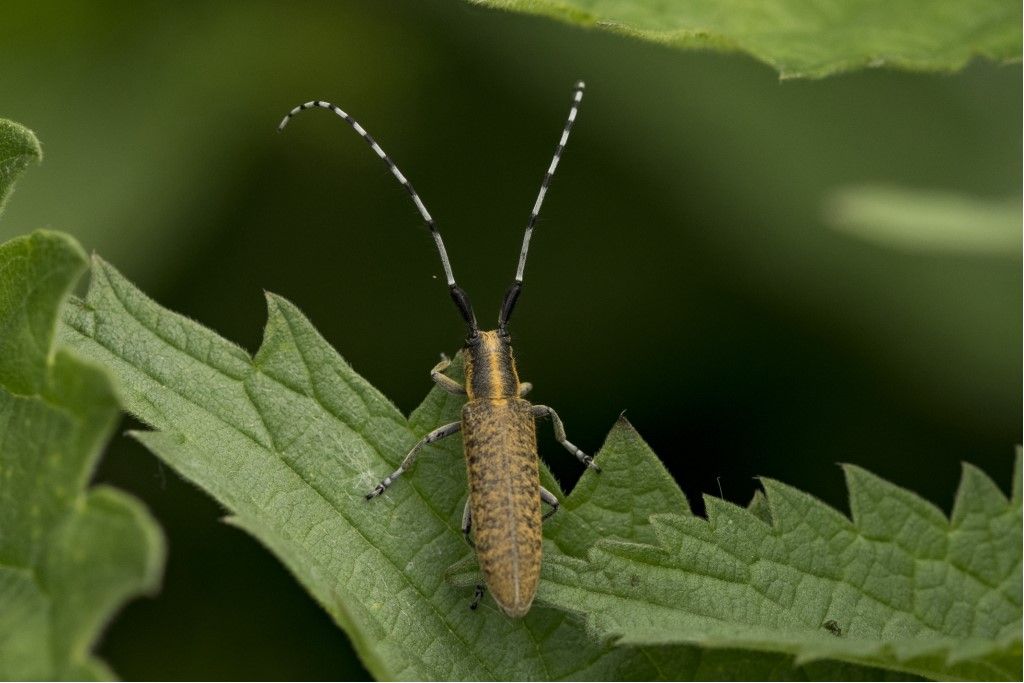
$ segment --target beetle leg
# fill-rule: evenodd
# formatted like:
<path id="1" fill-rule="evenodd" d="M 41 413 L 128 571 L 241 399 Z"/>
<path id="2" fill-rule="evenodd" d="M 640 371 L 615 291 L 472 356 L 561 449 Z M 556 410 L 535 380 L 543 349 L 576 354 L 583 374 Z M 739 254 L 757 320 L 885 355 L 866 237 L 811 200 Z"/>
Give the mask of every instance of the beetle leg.
<path id="1" fill-rule="evenodd" d="M 429 433 L 414 446 L 403 460 L 398 469 L 387 477 L 364 497 L 369 500 L 383 493 L 399 476 L 412 467 L 419 452 L 423 447 L 460 431 L 462 422 L 454 422 L 438 428 Z"/>
<path id="2" fill-rule="evenodd" d="M 542 521 L 547 519 L 556 513 L 559 508 L 559 502 L 555 495 L 543 487 L 541 487 L 540 490 L 541 500 L 551 506 L 551 509 L 542 516 Z"/>
<path id="3" fill-rule="evenodd" d="M 531 409 L 535 417 L 542 417 L 549 416 L 551 417 L 556 440 L 587 467 L 593 469 L 598 473 L 602 470 L 595 464 L 592 457 L 586 454 L 580 449 L 567 440 L 565 430 L 561 420 L 557 414 L 552 408 L 542 405 L 533 405 Z"/>
<path id="4" fill-rule="evenodd" d="M 518 394 L 520 398 L 524 397 L 531 391 L 533 387 L 532 383 L 528 382 L 521 382 L 520 385 Z"/>
<path id="5" fill-rule="evenodd" d="M 475 548 L 475 544 L 470 537 L 470 532 L 472 525 L 472 519 L 470 503 L 467 498 L 464 509 L 461 527 L 465 540 L 471 547 Z M 483 584 L 477 584 L 475 590 L 473 599 L 470 605 L 470 610 L 476 610 L 484 594 L 485 588 Z"/>
<path id="6" fill-rule="evenodd" d="M 476 610 L 478 607 L 483 597 L 485 592 L 485 588 L 484 584 L 477 584 L 475 589 L 473 601 L 471 603 L 469 607 L 470 610 Z"/>
<path id="7" fill-rule="evenodd" d="M 470 537 L 470 533 L 472 525 L 472 518 L 470 504 L 469 500 L 466 501 L 462 518 L 461 529 L 467 543 L 470 547 L 475 549 L 475 543 Z"/>
<path id="8" fill-rule="evenodd" d="M 430 372 L 432 380 L 443 390 L 449 393 L 459 395 L 466 395 L 465 386 L 442 373 L 450 366 L 451 361 L 446 355 L 442 353 L 440 362 L 435 365 Z"/>

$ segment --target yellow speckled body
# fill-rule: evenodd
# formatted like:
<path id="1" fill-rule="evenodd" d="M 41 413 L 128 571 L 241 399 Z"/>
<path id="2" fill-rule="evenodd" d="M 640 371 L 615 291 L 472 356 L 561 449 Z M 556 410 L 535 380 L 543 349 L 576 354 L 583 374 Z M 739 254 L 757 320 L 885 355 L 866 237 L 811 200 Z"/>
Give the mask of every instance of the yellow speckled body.
<path id="1" fill-rule="evenodd" d="M 510 617 L 524 616 L 533 602 L 539 579 L 542 553 L 541 502 L 535 423 L 530 402 L 519 398 L 520 385 L 511 348 L 506 337 L 494 331 L 481 333 L 466 346 L 466 389 L 469 399 L 463 408 L 461 421 L 469 486 L 469 496 L 477 558 L 488 588 L 497 603 Z"/>
<path id="2" fill-rule="evenodd" d="M 468 331 L 464 350 L 466 378 L 464 386 L 443 372 L 451 363 L 445 355 L 430 372 L 433 380 L 442 391 L 468 397 L 460 421 L 441 425 L 424 435 L 408 452 L 400 465 L 364 496 L 367 501 L 379 497 L 412 466 L 424 447 L 462 431 L 468 473 L 469 495 L 461 527 L 468 543 L 473 532 L 476 552 L 487 586 L 501 609 L 513 618 L 527 614 L 538 588 L 542 553 L 541 502 L 551 507 L 545 518 L 559 509 L 559 499 L 540 485 L 535 418 L 550 417 L 557 441 L 588 468 L 601 472 L 591 457 L 567 440 L 561 420 L 552 407 L 531 404 L 522 398 L 531 386 L 518 380 L 507 327 L 522 289 L 530 241 L 542 205 L 572 129 L 584 91 L 584 81 L 575 82 L 571 108 L 526 225 L 515 276 L 502 301 L 496 331 L 481 331 L 467 293 L 457 284 L 439 228 L 410 182 L 364 127 L 337 105 L 323 100 L 309 101 L 293 108 L 278 125 L 280 131 L 301 111 L 317 108 L 331 111 L 347 123 L 370 147 L 408 193 L 434 240 L 445 276 L 449 294 Z M 476 609 L 485 591 L 479 585 L 471 609 Z"/>

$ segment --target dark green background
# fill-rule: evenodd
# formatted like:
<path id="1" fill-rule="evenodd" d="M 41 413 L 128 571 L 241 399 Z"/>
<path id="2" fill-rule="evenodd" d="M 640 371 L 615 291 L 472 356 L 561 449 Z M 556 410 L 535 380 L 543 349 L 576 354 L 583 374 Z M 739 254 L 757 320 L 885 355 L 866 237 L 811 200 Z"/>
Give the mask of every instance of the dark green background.
<path id="1" fill-rule="evenodd" d="M 34 128 L 43 142 L 47 161 L 23 178 L 0 226 L 2 239 L 42 226 L 66 230 L 100 253 L 160 301 L 254 350 L 259 345 L 265 288 L 296 301 L 353 366 L 408 412 L 431 387 L 427 373 L 440 351 L 455 351 L 463 332 L 447 296 L 432 243 L 403 192 L 356 135 L 324 111 L 305 114 L 280 136 L 273 130 L 284 111 L 307 99 L 333 99 L 361 120 L 412 179 L 442 227 L 457 274 L 484 321 L 492 318 L 515 267 L 521 232 L 561 128 L 575 78 L 589 83 L 580 118 L 542 214 L 514 327 L 522 374 L 536 384 L 534 399 L 557 407 L 574 441 L 592 453 L 623 408 L 699 507 L 702 492 L 745 503 L 759 474 L 783 479 L 845 510 L 840 462 L 854 462 L 912 489 L 949 510 L 962 459 L 977 463 L 1008 490 L 1014 444 L 1021 440 L 1021 266 L 1019 256 L 966 256 L 888 249 L 836 233 L 821 217 L 829 193 L 848 184 L 880 183 L 999 199 L 1020 195 L 1021 68 L 979 63 L 954 76 L 868 71 L 819 81 L 779 81 L 773 71 L 745 57 L 684 52 L 447 0 L 316 5 L 240 2 L 177 10 L 146 3 L 7 5 L 0 29 L 0 114 Z M 217 522 L 222 511 L 136 444 L 118 435 L 97 475 L 143 497 L 168 532 L 170 551 L 163 593 L 131 604 L 110 628 L 99 650 L 123 678 L 341 678 L 366 676 L 342 634 L 258 543 Z M 543 429 L 542 454 L 567 484 L 580 470 Z"/>

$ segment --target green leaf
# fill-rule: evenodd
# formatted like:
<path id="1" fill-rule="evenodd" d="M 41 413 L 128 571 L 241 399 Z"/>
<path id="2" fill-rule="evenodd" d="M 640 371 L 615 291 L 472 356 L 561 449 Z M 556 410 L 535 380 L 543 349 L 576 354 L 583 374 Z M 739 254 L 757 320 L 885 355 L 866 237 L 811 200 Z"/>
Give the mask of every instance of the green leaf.
<path id="1" fill-rule="evenodd" d="M 103 627 L 128 598 L 156 589 L 162 571 L 164 551 L 162 536 L 154 520 L 136 499 L 106 486 L 85 488 L 98 458 L 117 420 L 118 408 L 105 373 L 52 346 L 58 309 L 73 284 L 86 268 L 87 259 L 75 240 L 60 234 L 41 231 L 0 245 L 0 476 L 0 679 L 111 679 L 112 673 L 90 652 Z"/>
<path id="2" fill-rule="evenodd" d="M 1021 199 L 987 200 L 936 191 L 918 191 L 878 186 L 860 186 L 837 190 L 828 200 L 825 208 L 826 218 L 834 227 L 864 240 L 890 247 L 920 251 L 986 254 L 1019 257 L 1021 249 Z"/>
<path id="3" fill-rule="evenodd" d="M 652 0 L 469 0 L 475 4 L 548 16 L 578 25 L 603 28 L 631 36 L 678 47 L 744 52 L 776 69 L 783 78 L 818 77 L 864 67 L 889 67 L 928 71 L 961 69 L 974 55 L 1001 61 L 1019 60 L 1021 49 L 1021 5 L 1009 0 L 911 0 L 884 4 L 869 0 L 834 0 L 814 3 L 803 0 L 758 0 L 663 2 Z"/>
<path id="4" fill-rule="evenodd" d="M 42 151 L 39 142 L 33 132 L 22 126 L 6 119 L 0 119 L 0 214 L 2 212 L 8 197 L 13 189 L 14 182 L 31 161 L 41 161 Z"/>
<path id="5" fill-rule="evenodd" d="M 610 677 L 654 678 L 678 648 L 617 649 L 592 644 L 582 627 L 554 609 L 536 609 L 527 620 L 512 622 L 490 607 L 475 613 L 467 609 L 472 594 L 444 583 L 444 568 L 467 552 L 459 527 L 465 488 L 464 467 L 455 457 L 457 443 L 429 449 L 396 491 L 370 503 L 362 498 L 385 473 L 393 468 L 424 431 L 459 408 L 455 399 L 434 392 L 409 420 L 340 358 L 291 303 L 270 294 L 267 299 L 269 315 L 263 344 L 255 357 L 187 319 L 158 308 L 105 263 L 96 260 L 88 298 L 67 307 L 65 339 L 79 351 L 106 364 L 119 379 L 119 392 L 133 413 L 161 430 L 136 436 L 185 477 L 207 490 L 231 512 L 229 522 L 250 532 L 279 557 L 349 635 L 369 670 L 380 678 L 447 679 Z"/>
<path id="6" fill-rule="evenodd" d="M 966 466 L 951 518 L 917 496 L 854 466 L 845 466 L 853 521 L 806 494 L 773 480 L 764 480 L 770 522 L 759 502 L 747 510 L 707 496 L 708 520 L 671 513 L 651 518 L 659 542 L 645 545 L 606 539 L 597 543 L 584 560 L 549 555 L 538 600 L 585 614 L 589 629 L 599 636 L 635 646 L 678 643 L 792 654 L 801 662 L 828 658 L 898 670 L 932 678 L 1021 679 L 1021 507 L 1019 499 L 1008 500 L 989 478 L 973 467 Z"/>
<path id="7" fill-rule="evenodd" d="M 791 656 L 678 646 L 619 647 L 592 639 L 581 622 L 558 610 L 537 606 L 522 620 L 509 620 L 486 599 L 476 613 L 467 609 L 472 592 L 444 581 L 446 569 L 454 562 L 472 572 L 472 559 L 459 528 L 466 488 L 460 441 L 456 436 L 425 449 L 414 470 L 382 497 L 368 503 L 362 498 L 425 432 L 458 416 L 462 401 L 434 388 L 409 420 L 344 362 L 291 303 L 268 294 L 268 321 L 260 350 L 253 356 L 192 321 L 155 305 L 105 262 L 95 260 L 91 287 L 85 301 L 72 300 L 65 310 L 62 337 L 78 351 L 107 365 L 118 379 L 119 393 L 133 412 L 159 430 L 135 435 L 182 475 L 208 491 L 230 511 L 228 522 L 249 532 L 276 554 L 349 635 L 370 671 L 379 678 L 446 679 L 543 679 L 810 678 L 882 678 L 886 672 L 831 661 L 795 668 Z M 599 539 L 613 536 L 639 543 L 656 543 L 653 512 L 688 513 L 686 500 L 667 472 L 629 425 L 621 420 L 599 454 L 605 472 L 585 475 L 545 530 L 549 555 L 579 558 Z M 545 470 L 545 485 L 562 495 Z M 458 358 L 451 372 L 461 372 Z"/>

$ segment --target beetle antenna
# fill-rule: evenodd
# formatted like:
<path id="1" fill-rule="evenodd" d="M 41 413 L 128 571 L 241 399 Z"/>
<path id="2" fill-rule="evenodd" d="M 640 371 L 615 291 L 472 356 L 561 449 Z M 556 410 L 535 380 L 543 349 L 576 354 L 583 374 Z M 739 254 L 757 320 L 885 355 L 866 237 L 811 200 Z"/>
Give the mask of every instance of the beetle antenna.
<path id="1" fill-rule="evenodd" d="M 544 199 L 552 178 L 560 160 L 576 117 L 585 86 L 583 80 L 575 84 L 571 108 L 550 165 L 542 181 L 541 186 L 526 227 L 514 282 L 506 292 L 499 315 L 499 329 L 504 332 L 522 288 L 525 267 L 531 236 Z"/>
<path id="2" fill-rule="evenodd" d="M 295 107 L 283 118 L 278 127 L 278 132 L 282 131 L 293 117 L 302 111 L 315 108 L 325 109 L 331 111 L 341 118 L 355 130 L 386 165 L 394 176 L 409 194 L 424 222 L 429 229 L 438 250 L 451 296 L 462 317 L 468 326 L 470 337 L 475 336 L 478 330 L 476 319 L 467 295 L 456 283 L 442 238 L 432 217 L 414 188 L 397 166 L 373 138 L 357 121 L 335 104 L 325 101 L 310 101 Z"/>

